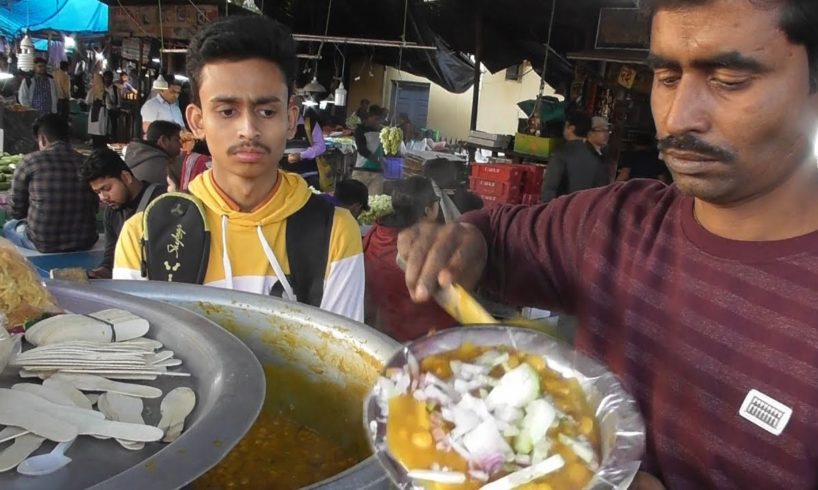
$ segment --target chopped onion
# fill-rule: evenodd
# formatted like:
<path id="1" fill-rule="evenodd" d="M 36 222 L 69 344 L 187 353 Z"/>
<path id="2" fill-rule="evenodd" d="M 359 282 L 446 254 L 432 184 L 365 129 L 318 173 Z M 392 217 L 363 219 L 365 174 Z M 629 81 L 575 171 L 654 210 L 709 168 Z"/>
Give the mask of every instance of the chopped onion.
<path id="1" fill-rule="evenodd" d="M 486 398 L 486 402 L 489 408 L 495 408 L 501 405 L 507 405 L 519 408 L 523 407 L 530 402 L 534 400 L 539 396 L 540 386 L 539 374 L 529 365 L 524 363 L 504 375 Z"/>
<path id="2" fill-rule="evenodd" d="M 582 443 L 563 434 L 559 434 L 559 441 L 570 448 L 576 455 L 579 458 L 587 464 L 596 464 L 596 459 L 595 454 L 593 450 L 590 446 L 590 444 Z"/>
<path id="3" fill-rule="evenodd" d="M 493 412 L 495 417 L 499 420 L 512 424 L 522 421 L 526 413 L 522 409 L 506 405 L 499 405 Z"/>
<path id="4" fill-rule="evenodd" d="M 529 466 L 532 464 L 532 460 L 531 456 L 522 454 L 524 455 L 517 455 L 514 460 L 514 462 L 522 466 Z"/>
<path id="5" fill-rule="evenodd" d="M 462 444 L 471 456 L 469 460 L 478 464 L 483 470 L 490 471 L 490 468 L 485 467 L 484 463 L 494 463 L 495 460 L 502 462 L 507 454 L 513 454 L 511 448 L 499 432 L 496 423 L 492 418 L 484 421 L 472 430 L 462 437 Z"/>
<path id="6" fill-rule="evenodd" d="M 489 474 L 483 471 L 479 470 L 470 470 L 468 473 L 472 478 L 479 481 L 486 482 L 488 481 L 490 477 Z"/>
<path id="7" fill-rule="evenodd" d="M 463 472 L 445 471 L 438 471 L 417 469 L 408 471 L 408 476 L 413 479 L 436 482 L 446 484 L 463 484 L 466 480 L 466 476 Z"/>
<path id="8" fill-rule="evenodd" d="M 480 356 L 474 360 L 474 363 L 479 365 L 484 366 L 491 368 L 498 366 L 507 362 L 510 356 L 507 352 L 500 353 L 496 351 L 492 350 L 485 353 Z"/>

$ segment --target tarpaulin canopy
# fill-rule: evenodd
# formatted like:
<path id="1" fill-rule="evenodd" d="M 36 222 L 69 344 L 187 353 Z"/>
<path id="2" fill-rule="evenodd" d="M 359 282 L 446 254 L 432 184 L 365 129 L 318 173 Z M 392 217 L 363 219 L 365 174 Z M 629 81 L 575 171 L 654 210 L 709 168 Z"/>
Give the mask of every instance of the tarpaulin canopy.
<path id="1" fill-rule="evenodd" d="M 108 6 L 97 0 L 9 0 L 0 3 L 0 34 L 11 37 L 20 35 L 27 29 L 33 33 L 38 31 L 51 30 L 60 31 L 77 35 L 102 34 L 108 32 Z"/>

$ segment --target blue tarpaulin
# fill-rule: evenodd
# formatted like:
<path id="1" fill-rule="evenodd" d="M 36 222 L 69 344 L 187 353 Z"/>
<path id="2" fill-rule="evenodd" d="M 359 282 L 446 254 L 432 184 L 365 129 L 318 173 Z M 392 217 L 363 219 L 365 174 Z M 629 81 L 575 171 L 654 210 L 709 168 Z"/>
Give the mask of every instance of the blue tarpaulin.
<path id="1" fill-rule="evenodd" d="M 43 30 L 54 30 L 77 35 L 102 34 L 108 32 L 108 6 L 97 0 L 10 0 L 0 3 L 0 34 L 10 37 L 15 37 L 21 34 L 27 29 L 32 33 Z"/>

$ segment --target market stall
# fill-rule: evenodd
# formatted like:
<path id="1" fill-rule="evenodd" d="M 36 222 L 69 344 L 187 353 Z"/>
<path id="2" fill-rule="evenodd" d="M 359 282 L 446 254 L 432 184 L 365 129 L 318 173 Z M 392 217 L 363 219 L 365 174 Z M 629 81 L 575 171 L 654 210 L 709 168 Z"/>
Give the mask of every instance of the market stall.
<path id="1" fill-rule="evenodd" d="M 23 154 L 32 152 L 38 150 L 37 142 L 32 130 L 34 123 L 40 115 L 38 112 L 15 103 L 8 103 L 4 104 L 0 104 L 0 127 L 3 131 L 3 143 L 2 152 L 13 154 Z"/>

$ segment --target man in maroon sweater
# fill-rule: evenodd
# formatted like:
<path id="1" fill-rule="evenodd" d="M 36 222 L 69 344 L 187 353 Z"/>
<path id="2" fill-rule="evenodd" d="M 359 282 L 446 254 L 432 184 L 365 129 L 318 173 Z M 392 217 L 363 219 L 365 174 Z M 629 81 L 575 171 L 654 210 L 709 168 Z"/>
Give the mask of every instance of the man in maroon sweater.
<path id="1" fill-rule="evenodd" d="M 579 317 L 576 347 L 604 361 L 619 376 L 640 404 L 648 429 L 647 452 L 635 487 L 681 489 L 818 489 L 818 169 L 813 151 L 818 115 L 818 2 L 811 0 L 653 0 L 651 62 L 655 73 L 652 104 L 662 155 L 675 179 L 674 187 L 641 180 L 566 196 L 541 207 L 501 207 L 466 215 L 461 225 L 422 225 L 401 235 L 398 252 L 407 260 L 407 284 L 415 300 L 425 302 L 439 285 L 457 281 L 471 288 L 480 282 L 516 304 L 558 309 Z"/>

